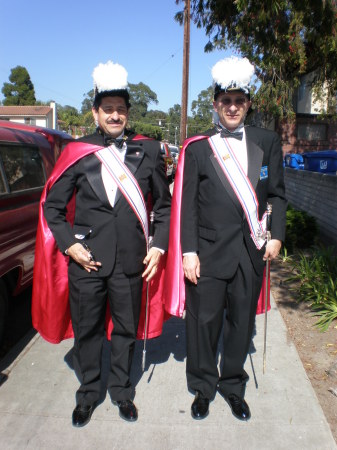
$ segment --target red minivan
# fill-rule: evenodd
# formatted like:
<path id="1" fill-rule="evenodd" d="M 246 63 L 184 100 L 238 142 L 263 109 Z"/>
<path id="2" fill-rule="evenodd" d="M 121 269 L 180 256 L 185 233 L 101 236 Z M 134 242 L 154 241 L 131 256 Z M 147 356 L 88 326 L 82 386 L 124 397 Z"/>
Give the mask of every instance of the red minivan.
<path id="1" fill-rule="evenodd" d="M 50 174 L 59 155 L 64 147 L 73 138 L 65 133 L 40 127 L 36 127 L 0 120 L 0 344 L 4 334 L 8 305 L 11 297 L 17 295 L 32 283 L 36 232 L 38 219 L 39 200 L 45 183 Z"/>

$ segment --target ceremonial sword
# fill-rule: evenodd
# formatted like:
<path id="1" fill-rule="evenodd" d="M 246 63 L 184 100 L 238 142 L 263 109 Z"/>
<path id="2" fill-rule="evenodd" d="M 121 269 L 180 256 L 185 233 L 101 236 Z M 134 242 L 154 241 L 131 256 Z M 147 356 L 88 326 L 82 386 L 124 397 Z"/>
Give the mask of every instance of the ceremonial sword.
<path id="1" fill-rule="evenodd" d="M 269 283 L 270 277 L 270 262 L 269 257 L 266 262 L 265 279 L 265 310 L 264 333 L 264 340 L 263 363 L 263 374 L 265 373 L 266 365 L 266 352 L 267 330 L 267 320 L 268 304 L 270 293 L 270 287 Z M 271 238 L 271 229 L 272 209 L 272 205 L 269 203 L 267 203 L 266 230 L 266 246 Z"/>
<path id="2" fill-rule="evenodd" d="M 146 292 L 145 318 L 144 339 L 144 343 L 142 359 L 142 369 L 143 373 L 145 371 L 146 349 L 146 345 L 148 330 L 148 320 L 149 298 L 149 293 L 150 281 L 147 281 Z M 151 249 L 153 241 L 154 231 L 154 213 L 152 210 L 150 213 L 149 231 L 147 249 L 147 253 Z"/>

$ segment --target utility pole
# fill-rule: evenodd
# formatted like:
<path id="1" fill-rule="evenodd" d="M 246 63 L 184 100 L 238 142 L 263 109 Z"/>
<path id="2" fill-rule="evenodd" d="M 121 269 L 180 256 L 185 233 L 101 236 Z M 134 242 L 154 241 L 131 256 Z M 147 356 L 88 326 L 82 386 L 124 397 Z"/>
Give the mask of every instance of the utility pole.
<path id="1" fill-rule="evenodd" d="M 182 91 L 181 119 L 180 126 L 180 143 L 181 146 L 186 138 L 187 132 L 187 118 L 188 96 L 189 67 L 190 38 L 190 0 L 185 0 L 184 15 L 184 35 L 183 58 L 183 68 Z"/>

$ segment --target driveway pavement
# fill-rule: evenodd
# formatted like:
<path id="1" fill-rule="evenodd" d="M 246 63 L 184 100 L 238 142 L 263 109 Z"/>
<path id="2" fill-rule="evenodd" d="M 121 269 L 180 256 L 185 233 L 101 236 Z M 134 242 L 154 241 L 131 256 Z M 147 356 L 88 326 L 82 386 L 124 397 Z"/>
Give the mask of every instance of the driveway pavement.
<path id="1" fill-rule="evenodd" d="M 139 420 L 135 423 L 124 422 L 119 417 L 117 407 L 111 404 L 109 397 L 105 396 L 86 427 L 78 429 L 71 426 L 71 417 L 75 402 L 74 396 L 78 382 L 71 365 L 72 339 L 57 345 L 48 344 L 36 333 L 28 343 L 22 341 L 13 353 L 0 363 L 2 382 L 0 389 L 0 444 L 2 449 L 30 449 L 34 450 L 73 449 L 167 450 L 278 449 L 333 450 L 337 447 L 316 396 L 277 308 L 272 301 L 272 308 L 268 315 L 267 373 L 262 373 L 263 336 L 264 316 L 257 316 L 256 331 L 246 365 L 250 378 L 246 392 L 246 399 L 253 415 L 249 422 L 241 422 L 234 418 L 228 406 L 219 393 L 210 405 L 210 414 L 205 420 L 196 421 L 191 418 L 190 407 L 194 397 L 186 388 L 185 371 L 185 329 L 183 319 L 172 318 L 166 323 L 161 337 L 149 342 L 147 353 L 147 366 L 145 372 L 141 374 L 142 342 L 138 342 L 132 374 L 137 390 L 135 401 L 139 411 Z M 103 357 L 106 366 L 108 356 L 105 350 Z"/>

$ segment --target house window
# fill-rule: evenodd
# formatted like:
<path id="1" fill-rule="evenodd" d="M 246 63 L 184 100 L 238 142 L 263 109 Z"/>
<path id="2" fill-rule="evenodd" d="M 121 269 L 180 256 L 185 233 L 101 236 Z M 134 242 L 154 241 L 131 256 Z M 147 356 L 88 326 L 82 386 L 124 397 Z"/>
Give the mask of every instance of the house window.
<path id="1" fill-rule="evenodd" d="M 297 139 L 303 140 L 316 141 L 327 140 L 327 125 L 325 124 L 316 124 L 310 123 L 312 124 L 298 124 L 297 129 Z"/>
<path id="2" fill-rule="evenodd" d="M 307 86 L 306 82 L 302 80 L 298 90 L 298 100 L 301 101 L 305 98 L 307 87 Z"/>
<path id="3" fill-rule="evenodd" d="M 0 146 L 0 164 L 2 164 L 10 192 L 15 192 L 44 186 L 45 182 L 45 175 L 42 160 L 38 148 L 27 146 L 5 144 Z"/>
<path id="4" fill-rule="evenodd" d="M 34 118 L 28 118 L 30 117 L 24 119 L 24 123 L 28 125 L 36 125 L 36 119 Z"/>

